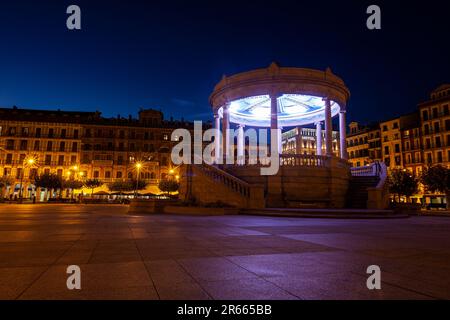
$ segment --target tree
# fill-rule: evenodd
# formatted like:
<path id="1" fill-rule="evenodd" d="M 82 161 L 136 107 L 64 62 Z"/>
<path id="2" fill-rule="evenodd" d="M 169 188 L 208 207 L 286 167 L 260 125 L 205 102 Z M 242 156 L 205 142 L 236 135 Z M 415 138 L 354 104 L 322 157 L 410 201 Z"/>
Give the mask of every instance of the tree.
<path id="1" fill-rule="evenodd" d="M 446 197 L 447 208 L 449 207 L 450 193 L 450 169 L 447 168 L 440 165 L 437 165 L 432 167 L 425 169 L 422 174 L 420 180 L 422 184 L 424 184 L 429 191 L 434 193 L 437 192 L 444 193 Z"/>
<path id="2" fill-rule="evenodd" d="M 175 192 L 178 191 L 179 187 L 179 183 L 176 181 L 172 179 L 164 179 L 160 181 L 158 186 L 161 191 L 166 192 L 167 192 L 168 196 L 171 192 Z"/>
<path id="3" fill-rule="evenodd" d="M 104 184 L 99 179 L 93 178 L 95 179 L 88 179 L 84 182 L 84 186 L 89 189 L 91 189 L 91 197 L 93 196 L 93 192 L 95 188 L 101 187 Z"/>
<path id="4" fill-rule="evenodd" d="M 44 174 L 35 177 L 35 179 L 34 183 L 37 188 L 43 188 L 47 190 L 56 189 L 62 189 L 62 186 L 63 182 L 61 177 L 55 174 L 48 173 L 44 173 Z"/>
<path id="5" fill-rule="evenodd" d="M 116 182 L 109 183 L 107 186 L 110 191 L 114 191 L 122 193 L 122 192 L 131 191 L 133 190 L 133 187 L 130 181 L 114 181 Z"/>
<path id="6" fill-rule="evenodd" d="M 408 198 L 414 194 L 418 192 L 418 179 L 413 175 L 409 172 L 404 170 L 398 169 L 393 169 L 390 174 L 388 182 L 390 193 L 394 194 L 394 200 L 396 194 L 400 201 L 400 196 L 405 196 Z"/>

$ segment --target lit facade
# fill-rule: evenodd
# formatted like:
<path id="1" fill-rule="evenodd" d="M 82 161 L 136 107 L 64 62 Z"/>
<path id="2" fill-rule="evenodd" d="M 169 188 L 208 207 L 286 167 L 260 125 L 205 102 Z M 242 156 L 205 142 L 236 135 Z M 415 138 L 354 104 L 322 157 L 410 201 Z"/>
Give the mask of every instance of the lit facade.
<path id="1" fill-rule="evenodd" d="M 31 197 L 36 191 L 33 184 L 34 177 L 43 173 L 54 173 L 66 179 L 71 177 L 79 180 L 95 178 L 105 183 L 103 187 L 95 190 L 107 190 L 106 184 L 115 181 L 123 181 L 136 178 L 137 172 L 134 164 L 139 161 L 145 164 L 139 174 L 141 179 L 148 183 L 148 189 L 154 192 L 155 188 L 159 181 L 169 175 L 171 171 L 170 151 L 174 142 L 170 141 L 172 130 L 182 127 L 192 128 L 192 124 L 178 121 L 164 121 L 162 112 L 154 110 L 140 110 L 138 119 L 126 118 L 103 118 L 99 112 L 73 112 L 13 109 L 1 108 L 0 113 L 0 176 L 8 176 L 14 180 L 14 185 L 4 191 L 6 196 L 19 194 L 21 184 L 24 197 Z M 31 165 L 29 159 L 34 159 Z"/>
<path id="2" fill-rule="evenodd" d="M 313 155 L 317 155 L 317 148 L 318 144 L 317 141 L 319 138 L 317 134 L 316 129 L 312 128 L 307 128 L 298 127 L 282 133 L 282 148 L 283 154 L 294 154 Z M 340 153 L 339 148 L 339 133 L 336 131 L 332 131 L 332 142 L 333 154 L 338 157 Z M 325 145 L 323 142 L 325 138 L 324 132 L 322 132 L 322 154 L 326 153 L 325 152 Z"/>
<path id="3" fill-rule="evenodd" d="M 423 147 L 423 160 L 426 165 L 439 164 L 444 165 L 448 167 L 450 163 L 450 114 L 449 110 L 450 104 L 450 85 L 447 84 L 440 87 L 431 93 L 430 100 L 423 103 L 419 104 L 419 110 L 421 122 L 422 139 L 421 140 Z"/>

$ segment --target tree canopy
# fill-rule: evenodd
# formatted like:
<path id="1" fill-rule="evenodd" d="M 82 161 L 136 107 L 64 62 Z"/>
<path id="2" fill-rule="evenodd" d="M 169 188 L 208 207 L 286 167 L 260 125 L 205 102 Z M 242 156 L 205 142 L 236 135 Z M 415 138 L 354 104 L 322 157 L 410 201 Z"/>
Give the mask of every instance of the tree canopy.
<path id="1" fill-rule="evenodd" d="M 390 172 L 389 178 L 389 187 L 390 193 L 396 194 L 400 196 L 404 196 L 409 197 L 418 192 L 418 179 L 413 175 L 410 172 L 399 169 L 395 169 Z"/>
<path id="2" fill-rule="evenodd" d="M 448 193 L 450 189 L 450 169 L 447 168 L 440 165 L 438 165 L 428 168 L 426 168 L 423 172 L 420 180 L 426 187 L 430 192 L 435 192 Z"/>

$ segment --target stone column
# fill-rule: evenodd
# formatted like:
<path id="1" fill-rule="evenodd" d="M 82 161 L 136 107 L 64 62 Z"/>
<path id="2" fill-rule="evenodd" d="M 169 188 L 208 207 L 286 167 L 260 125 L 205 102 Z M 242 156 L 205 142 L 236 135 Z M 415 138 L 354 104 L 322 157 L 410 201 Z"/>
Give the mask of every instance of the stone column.
<path id="1" fill-rule="evenodd" d="M 229 151 L 229 136 L 228 138 L 229 133 L 228 131 L 230 127 L 229 112 L 229 103 L 226 103 L 223 107 L 222 129 L 223 143 L 222 153 L 224 160 L 224 164 Z"/>
<path id="2" fill-rule="evenodd" d="M 239 124 L 238 127 L 237 146 L 237 150 L 238 164 L 241 165 L 245 164 L 245 155 L 244 148 L 245 144 L 244 137 L 244 126 L 243 124 Z"/>
<path id="3" fill-rule="evenodd" d="M 216 164 L 219 163 L 219 160 L 221 156 L 221 152 L 220 147 L 221 149 L 220 142 L 220 117 L 218 113 L 216 114 L 214 114 L 215 126 L 216 135 L 215 140 L 215 162 Z"/>
<path id="4" fill-rule="evenodd" d="M 277 100 L 278 94 L 273 94 L 273 92 L 270 96 L 271 102 L 271 121 L 270 126 L 271 130 L 273 129 L 279 129 L 278 126 L 278 111 Z M 279 135 L 276 140 L 278 144 L 277 148 L 276 148 L 281 154 L 280 149 L 280 145 L 281 135 Z M 278 136 L 278 130 L 277 131 L 276 130 Z"/>
<path id="5" fill-rule="evenodd" d="M 326 154 L 327 156 L 331 156 L 333 155 L 332 144 L 332 125 L 331 108 L 331 104 L 329 99 L 325 97 L 325 134 L 326 150 Z"/>
<path id="6" fill-rule="evenodd" d="M 342 159 L 348 159 L 347 155 L 346 144 L 346 111 L 341 109 L 339 115 L 339 125 L 340 147 L 340 155 Z"/>
<path id="7" fill-rule="evenodd" d="M 322 154 L 322 124 L 321 122 L 317 122 L 316 125 L 316 154 L 319 156 L 323 155 Z"/>
<path id="8" fill-rule="evenodd" d="M 278 150 L 279 154 L 282 154 L 282 129 L 284 128 L 280 127 L 279 126 L 280 132 L 279 130 L 278 143 Z"/>

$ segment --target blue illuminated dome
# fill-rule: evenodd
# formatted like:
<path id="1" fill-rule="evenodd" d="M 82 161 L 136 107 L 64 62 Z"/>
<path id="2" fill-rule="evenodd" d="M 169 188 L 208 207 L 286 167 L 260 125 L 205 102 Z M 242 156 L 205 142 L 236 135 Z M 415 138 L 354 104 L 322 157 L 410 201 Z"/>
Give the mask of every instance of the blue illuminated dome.
<path id="1" fill-rule="evenodd" d="M 228 108 L 230 123 L 259 127 L 271 127 L 271 97 L 277 97 L 277 127 L 287 127 L 311 124 L 325 120 L 325 100 L 329 101 L 331 108 L 331 118 L 346 110 L 346 106 L 350 93 L 343 81 L 328 68 L 324 71 L 304 68 L 280 67 L 273 62 L 269 67 L 236 74 L 228 77 L 224 76 L 220 82 L 216 85 L 210 97 L 210 101 L 214 114 L 219 117 L 223 118 L 224 108 Z"/>
<path id="2" fill-rule="evenodd" d="M 277 100 L 278 121 L 279 125 L 285 127 L 311 123 L 316 121 L 320 121 L 323 117 L 325 102 L 322 97 L 299 94 L 282 94 Z M 238 123 L 251 126 L 264 127 L 270 126 L 271 106 L 270 95 L 261 95 L 243 98 L 232 101 L 229 106 L 230 116 L 231 123 Z M 339 112 L 339 105 L 333 100 L 331 104 L 333 116 Z"/>

